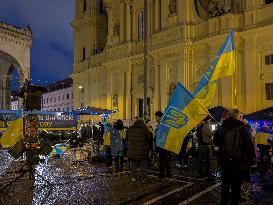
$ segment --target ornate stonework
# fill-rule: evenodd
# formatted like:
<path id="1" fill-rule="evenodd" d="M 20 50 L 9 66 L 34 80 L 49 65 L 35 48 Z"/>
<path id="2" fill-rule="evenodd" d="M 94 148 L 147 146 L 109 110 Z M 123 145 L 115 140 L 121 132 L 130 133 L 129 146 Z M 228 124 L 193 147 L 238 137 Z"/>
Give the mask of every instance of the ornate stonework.
<path id="1" fill-rule="evenodd" d="M 172 16 L 177 14 L 177 1 L 175 0 L 170 0 L 169 3 L 169 16 Z"/>
<path id="2" fill-rule="evenodd" d="M 25 80 L 25 79 L 29 79 L 30 71 L 30 50 L 32 43 L 32 32 L 30 27 L 28 26 L 25 28 L 18 28 L 2 22 L 0 22 L 0 78 L 2 82 L 2 85 L 0 89 L 0 109 L 10 109 L 10 82 L 11 78 L 10 77 L 11 73 L 13 67 L 16 68 L 19 74 L 19 79 L 21 86 Z"/>

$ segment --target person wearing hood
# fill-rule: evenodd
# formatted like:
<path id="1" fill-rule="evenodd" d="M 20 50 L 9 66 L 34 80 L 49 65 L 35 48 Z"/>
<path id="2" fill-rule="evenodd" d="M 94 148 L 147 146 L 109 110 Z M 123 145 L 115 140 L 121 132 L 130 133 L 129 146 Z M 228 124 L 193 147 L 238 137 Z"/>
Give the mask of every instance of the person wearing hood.
<path id="1" fill-rule="evenodd" d="M 111 154 L 115 157 L 115 164 L 116 172 L 120 172 L 123 171 L 124 156 L 125 146 L 124 142 L 125 143 L 124 139 L 126 138 L 126 134 L 127 130 L 123 125 L 123 124 L 122 120 L 117 120 L 116 124 L 115 122 L 114 124 L 110 139 Z"/>
<path id="2" fill-rule="evenodd" d="M 222 170 L 222 183 L 221 204 L 224 205 L 228 204 L 230 200 L 232 205 L 238 205 L 240 200 L 241 187 L 243 182 L 249 175 L 249 170 L 255 158 L 255 151 L 251 137 L 250 129 L 248 128 L 242 120 L 242 116 L 241 112 L 237 109 L 229 110 L 229 117 L 223 121 L 223 124 L 217 130 L 214 136 L 214 143 L 219 149 L 219 164 Z M 229 198 L 229 192 L 231 188 L 231 201 Z"/>
<path id="3" fill-rule="evenodd" d="M 142 181 L 145 182 L 146 180 L 147 174 L 148 162 L 150 147 L 152 140 L 152 134 L 142 119 L 138 119 L 134 124 L 134 125 L 129 128 L 127 132 L 128 148 L 128 157 L 130 161 L 131 167 L 131 175 L 132 181 L 136 181 L 137 177 L 137 168 L 139 167 L 140 169 Z"/>

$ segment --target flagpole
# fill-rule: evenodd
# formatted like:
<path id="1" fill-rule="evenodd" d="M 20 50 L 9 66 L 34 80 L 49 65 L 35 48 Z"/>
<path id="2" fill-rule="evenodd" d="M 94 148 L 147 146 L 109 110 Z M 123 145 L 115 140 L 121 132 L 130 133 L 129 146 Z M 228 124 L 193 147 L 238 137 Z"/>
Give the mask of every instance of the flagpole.
<path id="1" fill-rule="evenodd" d="M 235 45 L 234 50 L 234 62 L 235 60 L 234 65 L 235 67 L 233 76 L 232 77 L 232 90 L 234 97 L 234 107 L 236 110 L 237 106 L 237 92 L 236 87 L 237 77 L 236 79 L 237 66 L 236 61 L 237 63 L 237 48 L 236 50 L 237 46 L 237 32 L 234 32 L 234 41 Z"/>

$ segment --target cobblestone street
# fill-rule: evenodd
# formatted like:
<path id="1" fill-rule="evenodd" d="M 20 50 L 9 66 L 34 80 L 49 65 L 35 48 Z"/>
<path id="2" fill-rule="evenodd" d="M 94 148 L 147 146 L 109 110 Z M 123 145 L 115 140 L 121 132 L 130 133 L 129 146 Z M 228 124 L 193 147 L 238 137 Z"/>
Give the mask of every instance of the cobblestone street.
<path id="1" fill-rule="evenodd" d="M 36 205 L 63 204 L 151 204 L 203 204 L 204 200 L 208 204 L 218 204 L 220 199 L 220 182 L 215 178 L 198 179 L 195 175 L 194 167 L 190 167 L 189 171 L 174 170 L 174 178 L 162 180 L 157 177 L 158 173 L 156 165 L 149 172 L 147 183 L 143 184 L 140 182 L 131 182 L 128 170 L 121 173 L 112 173 L 105 169 L 103 164 L 90 164 L 87 162 L 83 162 L 73 167 L 68 155 L 62 159 L 51 159 L 47 162 L 37 166 L 37 172 L 47 180 L 50 184 L 46 182 L 40 177 L 36 175 L 35 180 L 29 180 L 29 173 L 25 173 L 20 179 L 11 184 L 2 191 L 0 198 L 1 205 L 23 205 L 32 204 Z M 269 183 L 262 185 L 258 183 L 244 187 L 244 193 L 243 197 L 248 201 L 241 204 L 271 204 L 273 185 Z M 13 161 L 5 151 L 1 151 L 1 189 L 18 176 L 15 172 L 19 170 L 21 165 L 19 161 Z"/>

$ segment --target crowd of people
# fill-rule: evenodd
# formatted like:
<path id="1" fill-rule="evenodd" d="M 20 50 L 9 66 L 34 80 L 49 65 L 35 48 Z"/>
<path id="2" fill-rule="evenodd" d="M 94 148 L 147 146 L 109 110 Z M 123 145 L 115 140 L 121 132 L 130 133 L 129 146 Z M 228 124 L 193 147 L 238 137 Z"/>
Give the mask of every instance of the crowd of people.
<path id="1" fill-rule="evenodd" d="M 266 144 L 256 144 L 255 139 L 256 133 L 244 119 L 242 114 L 238 109 L 233 109 L 223 115 L 220 126 L 213 132 L 210 128 L 210 123 L 213 119 L 209 116 L 204 119 L 200 124 L 185 137 L 181 147 L 181 151 L 177 157 L 178 163 L 177 168 L 188 168 L 189 156 L 196 157 L 198 164 L 198 169 L 199 177 L 212 177 L 210 169 L 210 165 L 212 153 L 212 147 L 217 150 L 216 155 L 222 176 L 222 187 L 221 204 L 238 204 L 241 199 L 241 189 L 243 181 L 249 180 L 251 168 L 253 171 L 257 167 L 257 172 L 263 175 L 270 171 L 271 161 L 270 154 L 270 148 L 272 151 L 272 142 L 269 137 Z M 147 171 L 151 163 L 151 159 L 156 156 L 158 159 L 160 173 L 159 177 L 163 178 L 172 178 L 171 162 L 173 154 L 166 150 L 156 146 L 156 136 L 157 128 L 160 123 L 163 113 L 159 111 L 155 113 L 155 117 L 157 124 L 154 129 L 149 120 L 145 122 L 141 119 L 137 117 L 134 118 L 134 124 L 128 128 L 124 126 L 122 120 L 108 122 L 106 126 L 106 132 L 104 140 L 107 155 L 106 160 L 106 166 L 112 166 L 112 157 L 114 157 L 115 172 L 119 172 L 123 171 L 124 161 L 125 156 L 129 161 L 132 181 L 140 180 L 141 182 L 145 183 L 147 179 Z M 136 173 L 140 169 L 140 174 Z"/>

